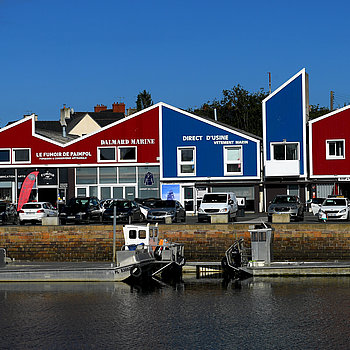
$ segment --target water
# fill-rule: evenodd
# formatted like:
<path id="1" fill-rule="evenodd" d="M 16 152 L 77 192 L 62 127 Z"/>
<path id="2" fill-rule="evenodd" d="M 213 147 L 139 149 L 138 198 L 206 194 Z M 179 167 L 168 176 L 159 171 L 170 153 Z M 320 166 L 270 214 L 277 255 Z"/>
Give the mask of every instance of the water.
<path id="1" fill-rule="evenodd" d="M 224 286 L 221 279 L 198 279 L 184 275 L 184 282 L 173 286 L 154 286 L 147 288 L 131 287 L 122 283 L 22 283 L 0 284 L 0 349 L 190 349 L 349 349 L 350 319 L 350 278 L 256 278 Z"/>

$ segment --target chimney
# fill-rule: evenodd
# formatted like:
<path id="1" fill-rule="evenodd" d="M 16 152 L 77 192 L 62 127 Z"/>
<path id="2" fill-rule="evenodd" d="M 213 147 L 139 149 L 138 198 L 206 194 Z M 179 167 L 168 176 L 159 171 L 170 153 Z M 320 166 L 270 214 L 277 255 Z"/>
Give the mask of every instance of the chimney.
<path id="1" fill-rule="evenodd" d="M 123 103 L 113 103 L 112 107 L 113 109 L 113 113 L 121 113 L 125 114 L 125 104 Z"/>
<path id="2" fill-rule="evenodd" d="M 105 105 L 101 104 L 102 105 L 96 105 L 94 108 L 94 112 L 99 112 L 108 110 L 107 109 L 107 107 Z"/>

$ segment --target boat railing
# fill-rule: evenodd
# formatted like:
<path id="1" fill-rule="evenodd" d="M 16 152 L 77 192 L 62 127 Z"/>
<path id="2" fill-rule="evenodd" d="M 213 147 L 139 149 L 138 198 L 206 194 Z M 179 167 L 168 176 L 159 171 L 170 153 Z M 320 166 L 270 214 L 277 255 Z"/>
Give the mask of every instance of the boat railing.
<path id="1" fill-rule="evenodd" d="M 244 246 L 244 239 L 242 238 L 238 240 L 237 240 L 229 247 L 225 253 L 225 255 L 228 266 L 237 271 L 239 270 L 239 267 L 243 266 L 247 266 L 251 256 L 251 250 L 248 248 Z"/>

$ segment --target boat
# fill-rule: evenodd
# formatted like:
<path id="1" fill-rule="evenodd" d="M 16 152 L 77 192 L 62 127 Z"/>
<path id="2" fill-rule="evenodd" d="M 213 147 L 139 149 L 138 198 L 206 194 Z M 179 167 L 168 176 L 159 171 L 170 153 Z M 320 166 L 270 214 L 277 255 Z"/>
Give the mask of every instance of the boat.
<path id="1" fill-rule="evenodd" d="M 160 239 L 158 224 L 154 225 L 131 225 L 123 225 L 123 231 L 125 244 L 122 246 L 121 250 L 116 253 L 115 278 L 117 281 L 138 280 L 160 276 L 164 279 L 175 278 L 181 277 L 182 268 L 185 264 L 184 251 L 184 245 L 182 244 L 169 242 L 165 239 Z"/>

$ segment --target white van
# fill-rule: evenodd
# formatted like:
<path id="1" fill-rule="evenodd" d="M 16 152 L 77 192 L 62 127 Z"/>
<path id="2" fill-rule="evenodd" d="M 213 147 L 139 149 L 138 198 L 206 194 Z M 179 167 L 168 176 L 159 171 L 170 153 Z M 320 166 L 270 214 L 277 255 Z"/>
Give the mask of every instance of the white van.
<path id="1" fill-rule="evenodd" d="M 201 204 L 198 211 L 198 221 L 201 222 L 205 220 L 210 220 L 211 215 L 228 215 L 228 221 L 235 220 L 237 215 L 238 209 L 238 204 L 236 196 L 233 192 L 215 192 L 204 194 Z"/>

